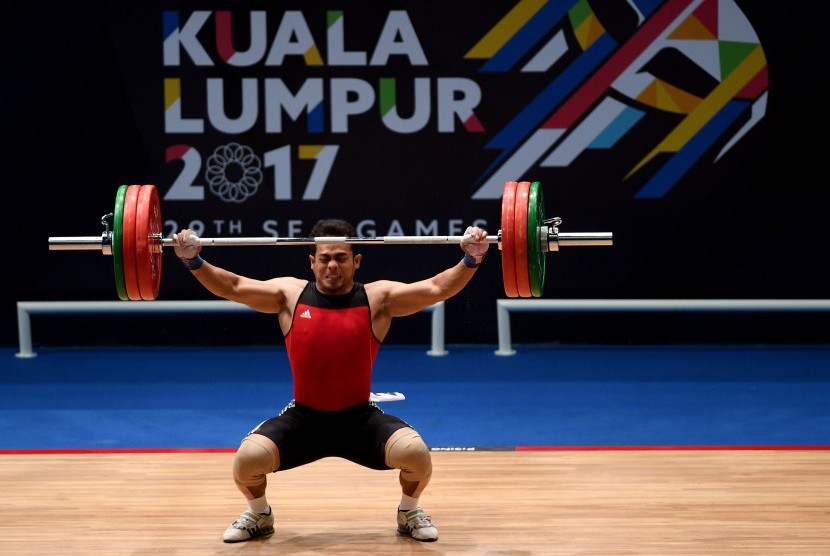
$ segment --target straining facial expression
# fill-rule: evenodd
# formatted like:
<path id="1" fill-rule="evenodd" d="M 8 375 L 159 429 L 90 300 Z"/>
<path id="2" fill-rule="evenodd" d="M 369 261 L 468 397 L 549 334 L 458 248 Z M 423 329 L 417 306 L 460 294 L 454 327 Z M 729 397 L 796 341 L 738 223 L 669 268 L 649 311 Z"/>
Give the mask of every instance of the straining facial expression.
<path id="1" fill-rule="evenodd" d="M 325 294 L 339 294 L 348 293 L 353 287 L 355 271 L 359 268 L 362 255 L 354 253 L 351 245 L 346 243 L 324 243 L 316 246 L 316 253 L 309 256 L 310 265 L 315 277 L 317 288 Z"/>

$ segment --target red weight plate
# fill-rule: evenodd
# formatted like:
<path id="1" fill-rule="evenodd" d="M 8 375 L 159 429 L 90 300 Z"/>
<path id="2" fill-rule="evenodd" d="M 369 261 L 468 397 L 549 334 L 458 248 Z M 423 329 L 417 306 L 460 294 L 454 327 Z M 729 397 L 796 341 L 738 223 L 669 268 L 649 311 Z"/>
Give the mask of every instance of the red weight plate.
<path id="1" fill-rule="evenodd" d="M 125 196 L 123 215 L 122 238 L 122 249 L 124 278 L 127 295 L 130 300 L 141 300 L 136 269 L 136 212 L 141 185 L 130 185 L 127 189 Z"/>
<path id="2" fill-rule="evenodd" d="M 517 290 L 520 297 L 532 297 L 528 265 L 528 233 L 527 224 L 528 202 L 530 182 L 525 181 L 518 183 L 514 205 L 515 239 L 515 253 L 516 275 Z"/>
<path id="3" fill-rule="evenodd" d="M 162 219 L 160 201 L 157 188 L 153 187 L 154 191 L 153 196 L 153 202 L 154 206 L 150 222 L 150 231 L 151 238 L 150 245 L 151 249 L 150 254 L 154 270 L 152 279 L 153 281 L 153 299 L 157 298 L 160 288 L 162 273 L 162 254 L 163 250 L 162 243 Z"/>
<path id="4" fill-rule="evenodd" d="M 515 214 L 514 209 L 516 188 L 518 184 L 517 182 L 506 182 L 503 188 L 502 202 L 501 221 L 502 272 L 503 276 L 504 290 L 507 297 L 518 297 L 518 293 L 516 281 L 515 248 Z"/>
<path id="5" fill-rule="evenodd" d="M 161 240 L 159 235 L 161 228 L 160 204 L 157 190 L 154 185 L 145 185 L 140 188 L 136 210 L 136 272 L 141 298 L 145 300 L 154 300 L 158 295 L 161 273 Z"/>

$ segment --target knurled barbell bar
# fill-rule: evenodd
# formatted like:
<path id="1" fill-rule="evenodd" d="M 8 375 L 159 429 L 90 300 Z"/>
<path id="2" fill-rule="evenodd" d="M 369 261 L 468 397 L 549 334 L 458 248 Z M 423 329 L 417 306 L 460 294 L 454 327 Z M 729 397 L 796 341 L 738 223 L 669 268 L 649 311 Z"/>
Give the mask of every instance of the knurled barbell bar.
<path id="1" fill-rule="evenodd" d="M 157 298 L 161 280 L 162 248 L 173 244 L 172 238 L 162 238 L 162 222 L 158 192 L 154 185 L 122 185 L 117 190 L 113 212 L 103 216 L 101 220 L 104 230 L 101 236 L 49 237 L 49 250 L 100 250 L 106 255 L 112 255 L 117 294 L 121 300 L 153 300 Z M 497 235 L 488 235 L 486 241 L 497 244 L 501 252 L 504 289 L 507 297 L 540 297 L 543 293 L 546 270 L 544 253 L 558 250 L 560 246 L 604 246 L 614 244 L 611 232 L 575 233 L 559 232 L 561 218 L 544 219 L 544 200 L 540 182 L 506 182 L 503 189 L 501 219 L 501 228 Z M 458 244 L 464 236 L 380 236 L 376 237 L 317 237 L 313 238 L 263 237 L 199 238 L 203 246 L 309 245 L 327 243 L 394 244 Z"/>

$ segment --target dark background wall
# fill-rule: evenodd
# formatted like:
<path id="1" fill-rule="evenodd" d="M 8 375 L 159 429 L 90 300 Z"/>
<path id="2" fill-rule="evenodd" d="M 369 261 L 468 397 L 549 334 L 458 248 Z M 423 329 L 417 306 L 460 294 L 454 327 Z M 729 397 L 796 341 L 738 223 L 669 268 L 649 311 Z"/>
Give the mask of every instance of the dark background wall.
<path id="1" fill-rule="evenodd" d="M 4 145 L 0 151 L 4 180 L 5 284 L 0 305 L 0 344 L 17 344 L 16 300 L 116 300 L 111 259 L 98 252 L 48 251 L 49 236 L 99 236 L 101 216 L 112 211 L 116 189 L 122 184 L 155 184 L 160 191 L 165 234 L 193 220 L 208 223 L 203 236 L 262 236 L 265 221 L 276 220 L 279 235 L 288 235 L 288 220 L 296 220 L 303 236 L 318 217 L 340 216 L 359 222 L 373 219 L 377 235 L 417 235 L 416 222 L 435 222 L 437 235 L 456 235 L 452 222 L 484 221 L 492 234 L 500 228 L 500 200 L 473 198 L 502 153 L 490 143 L 548 85 L 578 63 L 575 35 L 567 18 L 550 25 L 522 62 L 502 71 L 482 71 L 486 60 L 464 57 L 518 2 L 253 2 L 233 12 L 234 47 L 244 51 L 250 39 L 250 10 L 265 10 L 269 45 L 287 10 L 301 13 L 325 63 L 327 11 L 342 11 L 346 50 L 373 54 L 390 11 L 405 11 L 428 63 L 419 66 L 404 56 L 391 56 L 385 65 L 315 66 L 299 55 L 287 56 L 281 64 L 234 67 L 220 59 L 215 38 L 217 2 L 81 3 L 35 3 L 15 6 L 3 27 L 0 120 Z M 638 192 L 669 158 L 664 155 L 630 178 L 624 177 L 682 118 L 632 102 L 645 116 L 612 148 L 586 152 L 564 168 L 533 164 L 514 180 L 541 181 L 548 215 L 564 218 L 563 231 L 613 231 L 614 247 L 571 248 L 549 255 L 544 298 L 826 298 L 830 274 L 825 245 L 826 209 L 830 200 L 823 141 L 828 58 L 822 19 L 769 2 L 737 2 L 738 9 L 761 44 L 767 65 L 766 104 L 761 120 L 719 159 L 717 154 L 747 118 L 746 114 L 698 157 L 663 196 L 640 198 Z M 429 78 L 432 110 L 424 127 L 410 133 L 391 132 L 382 122 L 376 98 L 370 111 L 350 117 L 348 131 L 333 130 L 325 118 L 322 130 L 311 132 L 305 117 L 284 119 L 280 133 L 265 130 L 262 97 L 255 125 L 243 133 L 220 132 L 207 123 L 203 133 L 172 133 L 165 125 L 165 78 L 181 83 L 181 112 L 184 118 L 206 118 L 206 80 L 223 79 L 228 117 L 239 115 L 241 80 L 254 79 L 261 94 L 266 79 L 279 79 L 295 92 L 309 79 L 355 79 L 373 86 L 388 77 L 396 78 L 400 116 L 412 113 L 414 80 Z M 723 315 L 575 315 L 529 314 L 513 320 L 513 342 L 825 342 L 829 316 L 819 314 Z M 35 339 L 49 345 L 263 343 L 280 342 L 275 319 L 261 315 L 117 316 L 48 316 L 49 327 L 39 325 Z M 291 150 L 291 199 L 274 200 L 275 166 L 264 167 L 258 191 L 243 203 L 226 203 L 207 192 L 202 200 L 167 199 L 185 163 L 166 159 L 170 146 L 188 144 L 205 162 L 216 147 L 233 141 L 247 145 L 260 156 L 284 146 Z M 447 304 L 447 342 L 496 343 L 495 300 L 504 296 L 498 251 L 495 246 L 471 286 Z M 359 279 L 418 280 L 455 263 L 461 253 L 453 246 L 367 246 Z M 236 247 L 208 249 L 205 258 L 239 272 L 261 278 L 286 274 L 309 276 L 305 247 Z M 468 132 L 456 117 L 451 133 L 438 130 L 436 83 L 447 77 L 475 83 L 482 95 L 474 111 L 484 131 Z M 181 25 L 201 9 L 211 12 L 198 38 L 215 64 L 199 67 L 183 52 L 179 64 L 164 65 L 164 11 L 177 12 Z M 166 249 L 159 299 L 210 299 Z M 299 145 L 337 145 L 338 151 L 319 199 L 301 199 L 315 164 L 299 156 Z M 620 49 L 637 35 L 625 3 L 597 3 L 597 14 Z M 521 72 L 522 64 L 560 29 L 569 40 L 569 53 L 545 72 Z M 421 315 L 397 321 L 389 342 L 428 343 L 430 317 Z M 701 90 L 706 80 L 670 55 L 648 68 Z M 672 6 L 674 2 L 640 2 L 643 11 Z M 322 104 L 330 118 L 337 109 L 327 97 Z"/>

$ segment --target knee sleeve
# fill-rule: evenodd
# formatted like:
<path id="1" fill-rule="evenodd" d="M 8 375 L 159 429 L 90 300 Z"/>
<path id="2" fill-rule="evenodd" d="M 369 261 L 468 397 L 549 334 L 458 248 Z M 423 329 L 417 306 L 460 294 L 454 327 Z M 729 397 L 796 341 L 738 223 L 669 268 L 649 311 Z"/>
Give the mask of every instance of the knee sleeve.
<path id="1" fill-rule="evenodd" d="M 275 471 L 278 467 L 278 454 L 276 446 L 267 437 L 257 438 L 258 435 L 251 435 L 243 440 L 235 455 L 233 465 L 233 474 L 234 480 L 239 490 L 255 498 L 250 489 L 264 485 L 266 481 L 266 474 Z"/>
<path id="2" fill-rule="evenodd" d="M 428 448 L 418 433 L 411 429 L 391 438 L 386 448 L 386 463 L 391 467 L 401 469 L 401 479 L 411 482 L 418 482 L 425 486 L 429 480 L 432 472 L 431 455 Z"/>

